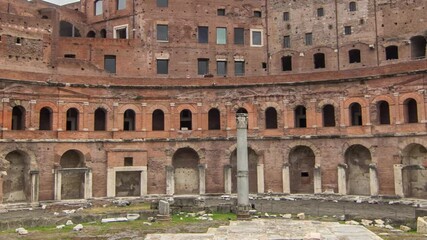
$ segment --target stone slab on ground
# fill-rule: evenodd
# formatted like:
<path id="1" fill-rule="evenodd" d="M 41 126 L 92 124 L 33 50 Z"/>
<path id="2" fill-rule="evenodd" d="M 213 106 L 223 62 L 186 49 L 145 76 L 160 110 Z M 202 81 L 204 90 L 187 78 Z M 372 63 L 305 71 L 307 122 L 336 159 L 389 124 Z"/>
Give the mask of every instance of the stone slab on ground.
<path id="1" fill-rule="evenodd" d="M 225 239 L 230 240 L 263 239 L 267 240 L 278 239 L 284 240 L 295 239 L 313 239 L 309 236 L 320 236 L 322 240 L 338 240 L 342 239 L 351 240 L 380 240 L 382 239 L 361 225 L 345 225 L 334 222 L 300 221 L 281 219 L 268 220 L 264 219 L 255 219 L 251 221 L 232 221 L 229 226 L 222 226 L 217 229 L 210 229 L 208 234 L 189 234 L 185 233 L 179 234 L 148 234 L 145 239 L 148 240 L 189 240 L 193 239 L 220 240 Z"/>

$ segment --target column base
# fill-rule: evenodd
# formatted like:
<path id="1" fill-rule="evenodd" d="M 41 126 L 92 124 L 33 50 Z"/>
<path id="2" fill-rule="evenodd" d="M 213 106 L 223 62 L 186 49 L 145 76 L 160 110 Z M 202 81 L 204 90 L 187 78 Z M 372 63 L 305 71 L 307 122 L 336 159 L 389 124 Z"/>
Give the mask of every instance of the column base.
<path id="1" fill-rule="evenodd" d="M 250 217 L 249 211 L 251 208 L 251 206 L 249 205 L 245 206 L 237 206 L 237 220 L 243 220 L 247 221 L 251 220 L 251 215 Z"/>
<path id="2" fill-rule="evenodd" d="M 171 221 L 171 216 L 169 215 L 162 215 L 158 214 L 156 217 L 157 221 Z"/>

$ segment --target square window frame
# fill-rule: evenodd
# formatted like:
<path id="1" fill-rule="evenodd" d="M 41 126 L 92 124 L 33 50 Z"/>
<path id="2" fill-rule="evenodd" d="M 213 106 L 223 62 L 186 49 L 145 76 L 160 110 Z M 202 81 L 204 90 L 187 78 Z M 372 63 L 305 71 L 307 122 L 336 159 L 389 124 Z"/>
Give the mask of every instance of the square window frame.
<path id="1" fill-rule="evenodd" d="M 113 38 L 116 39 L 121 39 L 119 38 L 118 38 L 116 30 L 117 32 L 117 30 L 126 29 L 126 39 L 129 39 L 129 29 L 128 24 L 124 24 L 126 25 L 122 25 L 114 26 L 113 29 Z"/>
<path id="2" fill-rule="evenodd" d="M 263 31 L 264 33 L 263 29 L 250 29 L 250 46 L 253 47 L 262 47 L 264 46 Z M 261 42 L 260 44 L 254 44 L 253 41 L 254 40 L 253 37 L 254 32 L 260 32 Z"/>

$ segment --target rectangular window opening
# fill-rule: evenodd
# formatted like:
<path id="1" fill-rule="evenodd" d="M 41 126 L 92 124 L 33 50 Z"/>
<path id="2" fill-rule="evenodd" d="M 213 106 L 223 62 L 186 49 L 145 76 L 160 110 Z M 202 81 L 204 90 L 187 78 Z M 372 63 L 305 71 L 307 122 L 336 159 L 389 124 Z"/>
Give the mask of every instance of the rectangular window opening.
<path id="1" fill-rule="evenodd" d="M 116 56 L 114 55 L 105 55 L 104 58 L 104 70 L 110 73 L 116 73 Z"/>
<path id="2" fill-rule="evenodd" d="M 157 0 L 157 7 L 168 7 L 168 0 Z"/>
<path id="3" fill-rule="evenodd" d="M 289 12 L 283 12 L 283 21 L 289 21 L 290 20 L 290 16 Z"/>
<path id="4" fill-rule="evenodd" d="M 245 74 L 245 62 L 243 61 L 235 61 L 235 76 L 244 76 Z"/>
<path id="5" fill-rule="evenodd" d="M 219 9 L 217 9 L 217 15 L 220 16 L 225 16 L 225 9 L 221 8 Z"/>
<path id="6" fill-rule="evenodd" d="M 312 33 L 306 33 L 305 36 L 305 45 L 306 45 L 308 46 L 313 44 L 312 35 Z"/>
<path id="7" fill-rule="evenodd" d="M 160 24 L 158 24 L 157 27 L 157 41 L 168 41 L 168 25 Z"/>
<path id="8" fill-rule="evenodd" d="M 290 36 L 284 36 L 283 43 L 284 48 L 290 48 L 291 46 L 290 40 Z"/>
<path id="9" fill-rule="evenodd" d="M 227 40 L 226 42 L 227 36 L 227 32 L 226 28 L 222 27 L 218 27 L 216 30 L 217 36 L 216 43 L 219 44 L 226 44 Z"/>
<path id="10" fill-rule="evenodd" d="M 207 75 L 209 72 L 209 59 L 201 58 L 199 59 L 198 60 L 198 75 Z"/>
<path id="11" fill-rule="evenodd" d="M 263 45 L 262 38 L 262 30 L 251 30 L 251 46 L 261 46 Z"/>
<path id="12" fill-rule="evenodd" d="M 167 59 L 157 59 L 157 74 L 168 74 L 168 66 L 169 60 Z"/>
<path id="13" fill-rule="evenodd" d="M 126 0 L 117 0 L 117 10 L 121 10 L 126 9 Z"/>
<path id="14" fill-rule="evenodd" d="M 234 28 L 234 44 L 243 45 L 244 43 L 244 28 Z"/>
<path id="15" fill-rule="evenodd" d="M 217 61 L 217 75 L 220 76 L 226 76 L 227 74 L 227 62 L 225 61 Z"/>
<path id="16" fill-rule="evenodd" d="M 124 160 L 124 166 L 133 166 L 133 157 L 125 157 Z"/>
<path id="17" fill-rule="evenodd" d="M 208 43 L 208 39 L 209 33 L 208 27 L 203 26 L 199 26 L 198 29 L 198 43 Z"/>
<path id="18" fill-rule="evenodd" d="M 74 54 L 64 54 L 64 58 L 66 58 L 75 59 L 76 57 L 76 55 Z"/>

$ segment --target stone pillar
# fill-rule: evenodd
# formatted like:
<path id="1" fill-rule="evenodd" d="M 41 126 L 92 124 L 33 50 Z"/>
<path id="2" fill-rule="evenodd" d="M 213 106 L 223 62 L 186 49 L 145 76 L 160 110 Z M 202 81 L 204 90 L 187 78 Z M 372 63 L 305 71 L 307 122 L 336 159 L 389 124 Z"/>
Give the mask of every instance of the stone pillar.
<path id="1" fill-rule="evenodd" d="M 142 170 L 140 174 L 140 195 L 143 196 L 147 195 L 148 193 L 148 175 L 147 170 Z"/>
<path id="2" fill-rule="evenodd" d="M 31 183 L 31 203 L 33 203 L 38 202 L 39 198 L 39 171 L 32 170 L 34 171 L 30 171 Z"/>
<path id="3" fill-rule="evenodd" d="M 84 195 L 84 199 L 87 199 L 92 198 L 92 171 L 89 167 L 85 172 L 85 182 Z"/>
<path id="4" fill-rule="evenodd" d="M 56 169 L 55 171 L 55 175 L 54 196 L 54 200 L 61 200 L 61 196 L 62 178 L 62 174 L 60 170 Z"/>
<path id="5" fill-rule="evenodd" d="M 347 180 L 346 176 L 347 164 L 339 164 L 338 167 L 338 193 L 342 195 L 347 195 Z"/>
<path id="6" fill-rule="evenodd" d="M 288 194 L 290 194 L 290 173 L 289 164 L 287 163 L 285 163 L 282 168 L 282 175 L 283 193 Z"/>
<path id="7" fill-rule="evenodd" d="M 321 176 L 321 170 L 320 165 L 315 165 L 314 172 L 313 170 L 314 178 L 314 192 L 315 194 L 319 194 L 322 193 Z"/>
<path id="8" fill-rule="evenodd" d="M 166 166 L 166 194 L 169 195 L 173 195 L 174 193 L 174 167 L 172 166 Z"/>
<path id="9" fill-rule="evenodd" d="M 370 195 L 373 196 L 378 196 L 379 194 L 379 184 L 378 179 L 377 168 L 375 163 L 371 163 L 369 166 L 370 182 Z"/>
<path id="10" fill-rule="evenodd" d="M 248 156 L 247 137 L 247 133 L 248 115 L 245 113 L 238 113 L 236 118 L 237 128 L 237 191 L 238 195 L 237 208 L 237 213 L 238 219 L 247 219 L 250 217 L 249 214 L 250 205 L 249 204 L 249 189 L 248 166 Z"/>
<path id="11" fill-rule="evenodd" d="M 107 171 L 107 197 L 115 197 L 116 193 L 115 192 L 115 184 L 116 177 L 115 170 L 112 168 L 108 168 Z"/>
<path id="12" fill-rule="evenodd" d="M 404 197 L 403 184 L 403 178 L 402 173 L 403 165 L 401 164 L 395 164 L 394 167 L 394 180 L 395 192 L 396 196 L 402 197 L 402 198 Z"/>
<path id="13" fill-rule="evenodd" d="M 206 190 L 205 177 L 205 173 L 206 165 L 204 164 L 200 164 L 198 165 L 199 175 L 199 193 L 200 195 L 205 194 Z"/>
<path id="14" fill-rule="evenodd" d="M 264 184 L 264 164 L 258 164 L 257 167 L 257 187 L 258 193 L 264 193 L 265 189 Z"/>
<path id="15" fill-rule="evenodd" d="M 225 165 L 224 168 L 224 192 L 227 194 L 231 194 L 232 190 L 232 166 L 230 165 Z"/>

